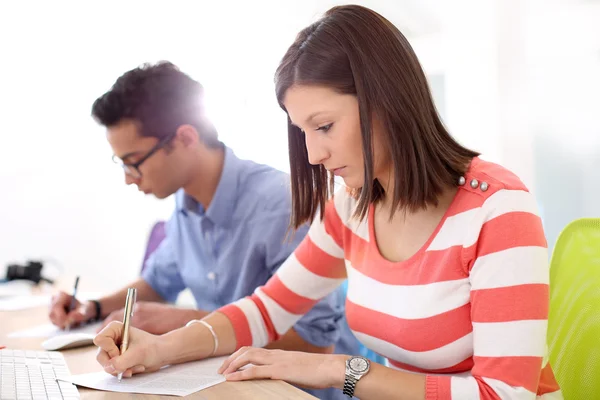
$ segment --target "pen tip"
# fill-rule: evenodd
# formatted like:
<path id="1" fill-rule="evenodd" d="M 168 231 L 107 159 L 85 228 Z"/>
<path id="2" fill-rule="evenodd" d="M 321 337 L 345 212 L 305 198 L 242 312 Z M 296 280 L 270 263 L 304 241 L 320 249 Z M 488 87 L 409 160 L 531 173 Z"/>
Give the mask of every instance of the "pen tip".
<path id="1" fill-rule="evenodd" d="M 118 375 L 118 382 L 121 382 L 122 379 L 122 375 L 124 374 L 120 373 Z"/>

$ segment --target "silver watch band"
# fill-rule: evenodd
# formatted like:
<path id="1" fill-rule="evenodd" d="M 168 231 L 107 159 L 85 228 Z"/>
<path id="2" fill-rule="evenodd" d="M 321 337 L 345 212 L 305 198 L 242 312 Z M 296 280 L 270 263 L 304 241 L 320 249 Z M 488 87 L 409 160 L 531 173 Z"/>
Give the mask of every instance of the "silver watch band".
<path id="1" fill-rule="evenodd" d="M 354 393 L 357 381 L 354 377 L 346 373 L 345 378 L 343 390 L 343 394 L 346 395 L 351 398 L 354 396 Z"/>

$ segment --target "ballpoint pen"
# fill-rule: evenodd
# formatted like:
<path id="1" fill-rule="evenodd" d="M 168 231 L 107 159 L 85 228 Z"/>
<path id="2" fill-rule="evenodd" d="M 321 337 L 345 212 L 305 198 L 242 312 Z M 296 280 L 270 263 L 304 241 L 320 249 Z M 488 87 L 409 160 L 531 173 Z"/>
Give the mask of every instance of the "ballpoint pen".
<path id="1" fill-rule="evenodd" d="M 67 311 L 67 314 L 71 312 L 75 307 L 76 303 L 76 299 L 78 284 L 80 278 L 81 277 L 77 276 L 75 282 L 73 291 L 70 305 Z M 69 320 L 64 330 L 69 331 L 70 329 L 71 322 Z"/>
<path id="2" fill-rule="evenodd" d="M 130 326 L 137 294 L 137 289 L 133 288 L 128 288 L 127 293 L 125 305 L 124 317 L 123 322 L 123 330 L 120 351 L 121 356 L 127 349 L 129 344 L 129 330 Z M 119 383 L 122 379 L 122 372 L 118 374 Z"/>

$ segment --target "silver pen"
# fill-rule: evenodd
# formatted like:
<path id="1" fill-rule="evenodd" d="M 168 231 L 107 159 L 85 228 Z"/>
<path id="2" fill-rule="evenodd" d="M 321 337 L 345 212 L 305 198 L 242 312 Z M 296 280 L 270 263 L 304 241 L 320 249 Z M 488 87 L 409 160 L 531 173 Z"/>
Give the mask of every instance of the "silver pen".
<path id="1" fill-rule="evenodd" d="M 123 327 L 122 340 L 120 348 L 120 352 L 121 356 L 127 349 L 129 344 L 129 330 L 134 309 L 137 293 L 137 289 L 133 288 L 128 288 L 127 293 L 125 305 L 124 317 L 123 322 Z M 123 373 L 122 372 L 118 374 L 118 381 L 121 382 Z"/>

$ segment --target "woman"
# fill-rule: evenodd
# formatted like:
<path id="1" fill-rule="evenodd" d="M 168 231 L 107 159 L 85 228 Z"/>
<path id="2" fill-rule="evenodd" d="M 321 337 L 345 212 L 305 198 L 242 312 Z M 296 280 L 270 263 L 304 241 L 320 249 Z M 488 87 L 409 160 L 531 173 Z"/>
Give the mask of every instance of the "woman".
<path id="1" fill-rule="evenodd" d="M 125 377 L 169 364 L 233 353 L 219 370 L 231 381 L 259 378 L 281 379 L 305 387 L 319 388 L 336 387 L 363 399 L 433 399 L 562 398 L 546 356 L 546 330 L 548 310 L 547 246 L 540 219 L 535 212 L 535 201 L 518 178 L 502 167 L 479 159 L 478 154 L 458 144 L 445 129 L 436 112 L 423 71 L 409 43 L 393 25 L 377 13 L 361 6 L 343 6 L 330 9 L 322 19 L 302 31 L 288 50 L 276 73 L 276 92 L 280 105 L 288 114 L 289 148 L 293 198 L 292 226 L 297 227 L 307 220 L 314 220 L 310 233 L 276 275 L 252 296 L 227 306 L 200 321 L 191 321 L 186 327 L 158 337 L 133 329 L 130 349 L 120 357 L 116 344 L 121 339 L 122 325 L 114 322 L 97 336 L 98 360 L 112 375 L 125 371 Z M 265 350 L 261 348 L 284 333 L 320 299 L 347 279 L 349 284 L 346 317 L 356 336 L 368 347 L 389 358 L 390 368 L 356 357 Z M 330 200 L 334 175 L 342 178 L 348 188 L 339 191 Z"/>

